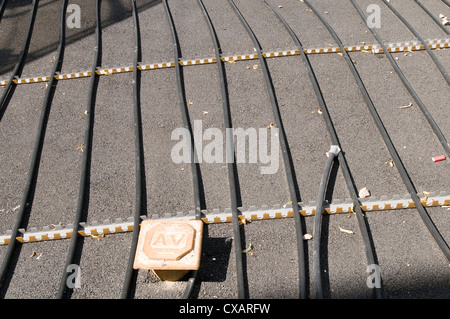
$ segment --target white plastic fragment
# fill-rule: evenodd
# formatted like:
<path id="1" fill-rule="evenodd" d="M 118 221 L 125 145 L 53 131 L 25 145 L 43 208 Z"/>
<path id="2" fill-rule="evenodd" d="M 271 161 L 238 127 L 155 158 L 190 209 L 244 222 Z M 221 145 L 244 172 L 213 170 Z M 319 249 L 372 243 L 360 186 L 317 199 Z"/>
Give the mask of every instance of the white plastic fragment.
<path id="1" fill-rule="evenodd" d="M 446 26 L 444 25 L 448 25 L 450 24 L 449 19 L 448 17 L 442 14 L 439 14 L 439 18 L 440 18 L 443 25 Z"/>
<path id="2" fill-rule="evenodd" d="M 304 236 L 303 234 L 303 239 L 306 240 L 310 240 L 314 237 L 310 234 L 305 234 Z"/>
<path id="3" fill-rule="evenodd" d="M 346 233 L 350 234 L 354 234 L 355 233 L 351 230 L 348 230 L 343 228 L 339 226 L 340 231 Z"/>
<path id="4" fill-rule="evenodd" d="M 359 198 L 365 198 L 370 196 L 371 194 L 369 190 L 365 187 L 363 188 L 359 191 Z"/>

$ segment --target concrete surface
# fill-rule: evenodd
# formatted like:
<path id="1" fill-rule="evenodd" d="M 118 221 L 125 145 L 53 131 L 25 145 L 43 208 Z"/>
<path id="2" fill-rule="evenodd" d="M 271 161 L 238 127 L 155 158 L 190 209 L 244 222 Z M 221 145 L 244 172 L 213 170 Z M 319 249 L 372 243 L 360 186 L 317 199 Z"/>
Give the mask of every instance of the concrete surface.
<path id="1" fill-rule="evenodd" d="M 127 73 L 100 77 L 96 99 L 88 221 L 129 217 L 134 215 L 135 190 L 132 74 Z M 82 152 L 76 149 L 84 142 L 84 120 L 89 82 L 88 78 L 58 81 L 50 113 L 33 203 L 25 228 L 72 223 L 76 209 Z M 357 189 L 367 187 L 373 196 L 407 194 L 406 190 L 396 169 L 385 164 L 390 156 L 343 58 L 337 54 L 323 54 L 309 56 L 328 106 Z M 415 209 L 366 213 L 382 274 L 385 298 L 450 298 L 450 264 L 430 235 Z M 187 212 L 194 206 L 190 164 L 173 164 L 170 155 L 175 142 L 170 139 L 173 130 L 182 126 L 174 68 L 141 72 L 141 95 L 145 165 L 147 214 Z M 418 107 L 399 109 L 413 101 L 384 56 L 355 51 L 350 54 L 418 192 L 429 191 L 449 191 L 450 159 L 434 164 L 430 157 L 445 154 Z M 330 141 L 307 73 L 300 56 L 267 59 L 293 158 L 301 202 L 315 201 Z M 37 83 L 17 86 L 0 123 L 1 161 L 0 188 L 1 234 L 12 228 L 23 191 L 46 85 Z M 253 255 L 246 254 L 244 258 L 249 297 L 272 299 L 296 298 L 298 294 L 297 264 L 294 219 L 255 221 L 241 227 L 245 246 L 254 245 Z M 338 299 L 371 298 L 371 291 L 367 286 L 366 259 L 356 217 L 351 214 L 324 216 L 323 237 L 325 298 Z M 70 241 L 60 240 L 19 245 L 14 271 L 1 295 L 5 298 L 55 298 Z M 83 238 L 81 259 L 82 287 L 73 291 L 72 298 L 119 298 L 122 287 L 131 240 L 131 232 L 99 238 Z M 202 299 L 237 298 L 232 224 L 206 225 L 199 279 L 193 296 Z M 233 126 L 244 128 L 265 128 L 274 120 L 261 69 L 255 68 L 256 60 L 225 63 Z M 448 105 L 450 90 L 426 52 L 397 53 L 398 63 L 446 136 L 450 138 L 450 119 Z M 216 64 L 183 67 L 186 93 L 191 120 L 202 119 L 203 129 L 211 127 L 224 129 L 219 80 Z M 129 66 L 133 64 L 133 24 L 129 0 L 102 2 L 102 67 Z M 26 65 L 22 73 L 24 77 L 50 74 L 58 40 L 59 0 L 41 0 Z M 259 164 L 238 164 L 241 206 L 287 204 L 289 196 L 281 155 L 277 174 L 260 175 Z M 163 5 L 160 1 L 138 0 L 143 63 L 173 61 L 171 35 Z M 179 38 L 182 58 L 213 57 L 213 46 L 206 23 L 195 0 L 169 1 Z M 62 72 L 89 70 L 93 56 L 95 15 L 92 0 L 68 1 L 81 6 L 81 29 L 67 29 L 67 41 Z M 27 23 L 30 1 L 9 1 L 0 25 L 0 78 L 7 79 L 17 59 Z M 235 0 L 236 4 L 251 26 L 265 51 L 296 46 L 275 16 L 260 0 Z M 335 44 L 326 29 L 304 3 L 294 0 L 271 0 L 307 48 Z M 227 1 L 204 0 L 225 54 L 253 52 L 253 44 Z M 313 4 L 322 12 L 345 44 L 376 43 L 349 1 L 313 0 Z M 206 209 L 224 209 L 230 206 L 226 163 L 203 164 L 201 168 Z M 160 282 L 148 271 L 139 271 L 133 290 L 134 298 L 181 298 L 187 282 Z M 391 1 L 419 31 L 424 38 L 441 38 L 447 36 L 412 0 Z M 382 27 L 376 31 L 386 41 L 410 41 L 414 37 L 380 0 L 357 0 L 363 10 L 373 2 L 382 8 Z M 439 207 L 427 210 L 445 239 L 450 242 L 449 210 Z M 333 178 L 333 189 L 328 191 L 328 199 L 346 199 L 349 195 L 340 169 Z M 309 297 L 314 298 L 312 271 L 312 241 L 305 241 L 307 246 Z M 435 13 L 450 16 L 450 8 L 440 1 L 422 0 Z M 433 51 L 450 71 L 449 48 Z M 302 218 L 304 233 L 313 233 L 314 219 Z M 352 230 L 354 234 L 341 233 L 339 227 Z M 1 246 L 0 259 L 7 247 Z"/>

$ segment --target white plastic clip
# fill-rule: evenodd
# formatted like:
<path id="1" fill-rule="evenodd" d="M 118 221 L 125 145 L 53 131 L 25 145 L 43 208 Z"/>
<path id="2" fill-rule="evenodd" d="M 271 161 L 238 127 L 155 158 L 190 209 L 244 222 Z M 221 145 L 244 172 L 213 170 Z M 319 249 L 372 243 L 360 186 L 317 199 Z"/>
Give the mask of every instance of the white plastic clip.
<path id="1" fill-rule="evenodd" d="M 339 146 L 335 145 L 331 145 L 330 149 L 326 154 L 327 158 L 328 156 L 329 158 L 330 154 L 334 154 L 334 156 L 336 156 L 340 153 L 341 149 L 340 150 Z"/>

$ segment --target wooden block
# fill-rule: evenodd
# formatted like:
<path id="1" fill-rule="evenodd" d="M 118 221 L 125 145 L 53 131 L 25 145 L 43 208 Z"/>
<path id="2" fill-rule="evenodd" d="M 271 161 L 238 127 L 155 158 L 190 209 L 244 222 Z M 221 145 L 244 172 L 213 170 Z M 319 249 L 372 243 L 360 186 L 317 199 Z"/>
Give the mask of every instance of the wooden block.
<path id="1" fill-rule="evenodd" d="M 141 225 L 134 265 L 134 269 L 144 269 L 151 270 L 162 280 L 175 281 L 180 279 L 191 270 L 195 270 L 199 268 L 201 251 L 203 224 L 202 220 L 192 220 L 188 221 L 176 220 L 171 221 L 157 220 L 144 220 Z"/>

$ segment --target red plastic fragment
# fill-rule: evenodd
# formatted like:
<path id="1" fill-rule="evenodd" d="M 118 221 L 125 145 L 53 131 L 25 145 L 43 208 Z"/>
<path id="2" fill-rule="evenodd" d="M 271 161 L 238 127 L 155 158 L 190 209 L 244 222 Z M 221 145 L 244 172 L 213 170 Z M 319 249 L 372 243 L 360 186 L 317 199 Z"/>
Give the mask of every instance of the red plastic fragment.
<path id="1" fill-rule="evenodd" d="M 433 162 L 435 162 L 442 161 L 446 159 L 446 157 L 442 155 L 443 156 L 436 156 L 432 158 Z"/>

